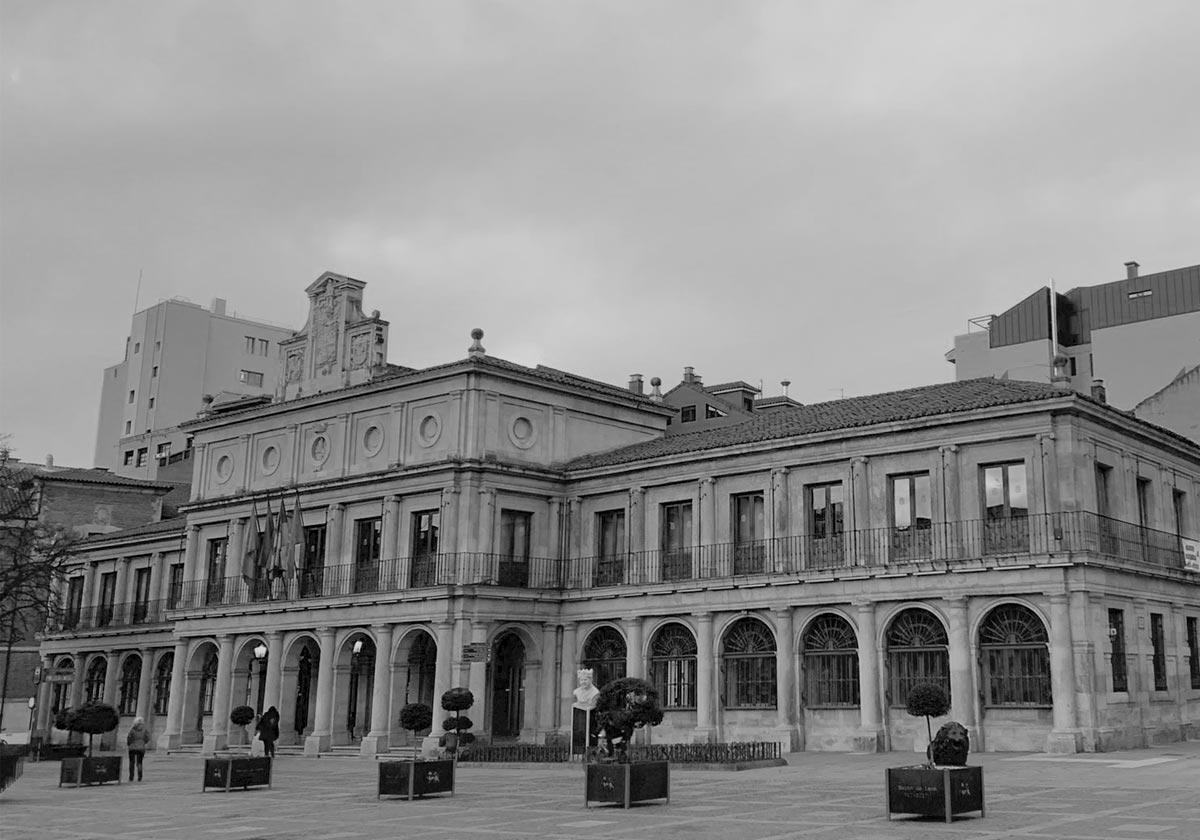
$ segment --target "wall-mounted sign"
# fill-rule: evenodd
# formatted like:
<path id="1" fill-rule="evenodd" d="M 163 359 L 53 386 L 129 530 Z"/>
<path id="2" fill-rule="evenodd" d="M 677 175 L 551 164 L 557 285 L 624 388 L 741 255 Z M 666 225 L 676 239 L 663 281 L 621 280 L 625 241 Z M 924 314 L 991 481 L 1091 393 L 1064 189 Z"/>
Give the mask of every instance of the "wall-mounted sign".
<path id="1" fill-rule="evenodd" d="M 476 642 L 464 644 L 462 648 L 462 661 L 470 663 L 477 662 L 488 662 L 490 658 L 489 645 L 485 642 Z"/>

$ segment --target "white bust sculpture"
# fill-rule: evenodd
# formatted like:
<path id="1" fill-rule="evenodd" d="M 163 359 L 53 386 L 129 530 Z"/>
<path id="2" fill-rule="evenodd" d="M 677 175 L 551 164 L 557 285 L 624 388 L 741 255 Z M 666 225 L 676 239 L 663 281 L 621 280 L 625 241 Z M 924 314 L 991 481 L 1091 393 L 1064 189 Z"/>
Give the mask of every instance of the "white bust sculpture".
<path id="1" fill-rule="evenodd" d="M 578 687 L 573 691 L 577 701 L 573 704 L 574 708 L 589 710 L 595 707 L 600 691 L 593 684 L 593 669 L 580 669 L 577 673 Z"/>

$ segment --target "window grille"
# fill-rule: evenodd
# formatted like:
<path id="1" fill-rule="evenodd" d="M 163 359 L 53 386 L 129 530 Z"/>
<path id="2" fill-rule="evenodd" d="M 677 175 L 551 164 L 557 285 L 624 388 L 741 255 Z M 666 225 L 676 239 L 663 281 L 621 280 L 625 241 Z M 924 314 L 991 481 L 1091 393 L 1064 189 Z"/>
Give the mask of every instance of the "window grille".
<path id="1" fill-rule="evenodd" d="M 1045 707 L 1052 706 L 1051 684 L 1047 632 L 1039 618 L 1028 608 L 1014 604 L 1006 604 L 995 608 L 988 614 L 980 628 L 980 651 L 984 671 L 985 703 L 989 706 L 1024 706 Z"/>
<path id="2" fill-rule="evenodd" d="M 672 623 L 664 626 L 657 631 L 651 643 L 649 670 L 651 683 L 658 692 L 663 708 L 675 709 L 696 708 L 697 644 L 691 632 L 682 624 Z"/>
<path id="3" fill-rule="evenodd" d="M 773 635 L 761 621 L 747 617 L 738 620 L 725 634 L 722 651 L 723 689 L 723 702 L 726 708 L 773 708 L 777 705 L 775 640 Z"/>
<path id="4" fill-rule="evenodd" d="M 860 702 L 859 683 L 859 664 L 856 638 L 853 630 L 845 619 L 836 615 L 828 614 L 817 617 L 805 634 L 802 642 L 805 694 L 805 706 L 809 708 L 847 706 L 858 706 Z"/>

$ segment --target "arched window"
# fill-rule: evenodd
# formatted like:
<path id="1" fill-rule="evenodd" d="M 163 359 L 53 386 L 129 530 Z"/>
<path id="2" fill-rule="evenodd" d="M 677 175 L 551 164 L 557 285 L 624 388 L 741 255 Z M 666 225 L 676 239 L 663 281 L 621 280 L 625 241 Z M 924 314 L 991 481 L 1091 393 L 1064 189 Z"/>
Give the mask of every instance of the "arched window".
<path id="1" fill-rule="evenodd" d="M 174 655 L 173 652 L 168 652 L 161 657 L 155 672 L 154 683 L 154 695 L 153 714 L 158 715 L 168 715 Z"/>
<path id="2" fill-rule="evenodd" d="M 776 683 L 776 647 L 773 635 L 763 622 L 748 617 L 737 620 L 725 633 L 721 657 L 722 679 L 722 702 L 727 709 L 750 708 L 773 708 L 777 706 Z"/>
<path id="3" fill-rule="evenodd" d="M 120 715 L 129 716 L 135 715 L 138 699 L 142 662 L 139 656 L 131 655 L 125 661 L 122 667 L 119 691 L 119 699 L 118 710 Z"/>
<path id="4" fill-rule="evenodd" d="M 994 608 L 985 618 L 980 628 L 979 637 L 985 692 L 985 704 L 989 706 L 1052 707 L 1052 701 L 1047 631 L 1033 611 L 1021 605 L 1006 604 Z"/>
<path id="5" fill-rule="evenodd" d="M 682 624 L 670 623 L 659 629 L 655 634 L 650 647 L 649 675 L 651 683 L 658 692 L 663 708 L 672 709 L 695 708 L 696 698 L 697 644 L 691 632 Z"/>
<path id="6" fill-rule="evenodd" d="M 887 657 L 889 669 L 889 701 L 892 706 L 906 706 L 911 688 L 924 683 L 937 683 L 949 694 L 950 690 L 947 635 L 944 628 L 934 615 L 924 609 L 908 608 L 898 614 L 891 624 L 886 635 Z"/>
<path id="7" fill-rule="evenodd" d="M 856 706 L 860 704 L 858 651 L 855 633 L 849 623 L 842 617 L 831 614 L 824 614 L 817 617 L 808 628 L 802 641 L 805 694 L 804 705 L 809 708 Z"/>
<path id="8" fill-rule="evenodd" d="M 308 726 L 312 679 L 314 667 L 319 664 L 319 655 L 314 657 L 310 648 L 306 645 L 302 650 L 298 658 L 295 710 L 293 721 L 293 727 L 297 735 L 302 735 Z"/>
<path id="9" fill-rule="evenodd" d="M 218 667 L 218 657 L 216 651 L 210 651 L 207 655 L 202 668 L 199 686 L 199 694 L 201 714 L 206 716 L 212 714 Z"/>
<path id="10" fill-rule="evenodd" d="M 101 702 L 103 699 L 105 680 L 107 669 L 107 659 L 103 656 L 97 656 L 91 660 L 88 666 L 85 678 L 85 699 L 94 702 Z"/>
<path id="11" fill-rule="evenodd" d="M 593 681 L 597 688 L 602 688 L 610 681 L 624 677 L 626 672 L 626 644 L 620 634 L 612 627 L 601 627 L 594 630 L 588 637 L 584 645 L 581 668 L 590 668 L 594 670 Z"/>
<path id="12" fill-rule="evenodd" d="M 51 698 L 51 712 L 55 714 L 69 705 L 71 682 L 55 682 L 53 686 Z M 61 673 L 69 671 L 73 672 L 75 667 L 74 660 L 70 657 L 65 657 L 56 662 L 56 670 Z"/>

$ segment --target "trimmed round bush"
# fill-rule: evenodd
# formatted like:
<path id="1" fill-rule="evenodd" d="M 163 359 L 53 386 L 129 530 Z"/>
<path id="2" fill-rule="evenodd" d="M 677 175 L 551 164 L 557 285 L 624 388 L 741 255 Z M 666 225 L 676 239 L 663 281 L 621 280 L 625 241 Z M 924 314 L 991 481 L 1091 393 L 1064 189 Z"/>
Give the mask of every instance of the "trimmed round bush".
<path id="1" fill-rule="evenodd" d="M 89 701 L 80 707 L 60 711 L 56 716 L 55 727 L 72 732 L 79 732 L 89 735 L 88 752 L 90 757 L 93 750 L 93 735 L 102 734 L 118 729 L 119 717 L 115 707 L 104 703 Z"/>
<path id="2" fill-rule="evenodd" d="M 421 730 L 429 729 L 432 725 L 433 719 L 433 710 L 429 705 L 421 703 L 411 703 L 404 706 L 401 710 L 399 717 L 400 726 L 404 729 L 415 733 Z"/>
<path id="3" fill-rule="evenodd" d="M 241 726 L 245 726 L 253 721 L 255 717 L 255 712 L 252 707 L 245 705 L 234 707 L 230 714 L 230 721 L 236 725 Z"/>
<path id="4" fill-rule="evenodd" d="M 441 700 L 441 709 L 453 712 L 462 711 L 472 707 L 474 702 L 474 698 L 472 693 L 469 689 L 459 687 L 450 689 L 443 694 Z"/>
<path id="5" fill-rule="evenodd" d="M 907 713 L 913 716 L 938 717 L 947 713 L 950 709 L 950 700 L 946 691 L 941 685 L 934 683 L 923 683 L 913 687 L 909 694 L 907 705 Z"/>
<path id="6" fill-rule="evenodd" d="M 460 715 L 448 717 L 442 724 L 444 730 L 449 731 L 454 731 L 467 730 L 473 728 L 473 722 L 469 717 Z"/>

